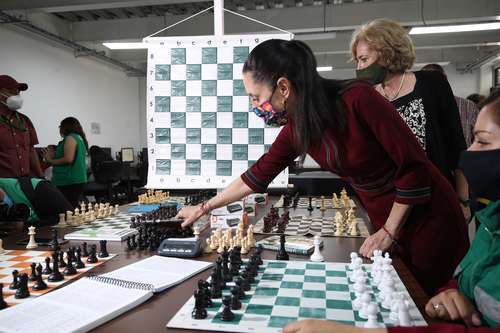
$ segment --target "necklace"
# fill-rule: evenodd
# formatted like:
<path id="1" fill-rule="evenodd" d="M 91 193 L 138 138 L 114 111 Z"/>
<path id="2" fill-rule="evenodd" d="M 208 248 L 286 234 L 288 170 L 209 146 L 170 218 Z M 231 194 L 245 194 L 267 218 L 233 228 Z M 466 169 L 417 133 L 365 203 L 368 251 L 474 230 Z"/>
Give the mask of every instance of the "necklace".
<path id="1" fill-rule="evenodd" d="M 394 96 L 392 97 L 391 97 L 385 93 L 385 86 L 383 82 L 382 84 L 382 93 L 386 99 L 392 102 L 393 101 L 398 97 L 401 91 L 405 79 L 406 71 L 403 74 L 399 87 Z"/>

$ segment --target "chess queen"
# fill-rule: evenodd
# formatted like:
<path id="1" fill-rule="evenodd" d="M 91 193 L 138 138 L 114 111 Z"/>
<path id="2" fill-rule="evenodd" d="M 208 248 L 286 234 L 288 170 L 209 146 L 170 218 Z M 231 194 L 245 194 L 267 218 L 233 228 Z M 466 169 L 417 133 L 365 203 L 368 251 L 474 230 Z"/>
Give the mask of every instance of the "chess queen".
<path id="1" fill-rule="evenodd" d="M 360 250 L 361 255 L 370 256 L 375 249 L 392 250 L 394 255 L 400 256 L 426 291 L 432 294 L 451 277 L 455 268 L 466 252 L 469 245 L 465 221 L 456 195 L 451 185 L 428 159 L 415 137 L 392 105 L 379 94 L 369 84 L 362 81 L 344 81 L 328 80 L 320 77 L 316 69 L 316 61 L 310 48 L 304 42 L 273 39 L 263 42 L 253 49 L 243 67 L 243 82 L 253 104 L 252 111 L 269 125 L 283 127 L 269 151 L 217 196 L 198 206 L 182 208 L 178 216 L 185 219 L 184 225 L 189 225 L 212 209 L 225 205 L 253 192 L 264 192 L 271 181 L 285 168 L 298 157 L 308 154 L 325 170 L 335 173 L 352 186 L 369 216 L 376 232 L 366 239 Z"/>

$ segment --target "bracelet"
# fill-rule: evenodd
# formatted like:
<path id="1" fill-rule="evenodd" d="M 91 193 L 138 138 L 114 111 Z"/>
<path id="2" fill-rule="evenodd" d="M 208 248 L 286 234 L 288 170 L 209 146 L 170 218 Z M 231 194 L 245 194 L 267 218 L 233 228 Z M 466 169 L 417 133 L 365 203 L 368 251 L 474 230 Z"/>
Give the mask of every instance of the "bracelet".
<path id="1" fill-rule="evenodd" d="M 385 225 L 382 225 L 382 229 L 384 230 L 391 240 L 393 242 L 397 242 L 395 237 L 386 229 Z"/>

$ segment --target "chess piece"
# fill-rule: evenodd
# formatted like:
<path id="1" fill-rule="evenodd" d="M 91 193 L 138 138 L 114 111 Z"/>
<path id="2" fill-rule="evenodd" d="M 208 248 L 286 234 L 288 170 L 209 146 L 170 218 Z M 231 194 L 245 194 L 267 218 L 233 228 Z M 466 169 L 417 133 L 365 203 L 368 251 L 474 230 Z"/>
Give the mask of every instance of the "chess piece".
<path id="1" fill-rule="evenodd" d="M 200 230 L 198 226 L 194 226 L 193 229 L 193 233 L 196 240 L 200 239 L 199 238 Z"/>
<path id="2" fill-rule="evenodd" d="M 34 262 L 32 262 L 30 266 L 31 268 L 31 272 L 29 276 L 29 281 L 36 281 L 37 277 L 36 276 L 36 263 Z"/>
<path id="3" fill-rule="evenodd" d="M 231 289 L 231 295 L 232 293 L 231 300 L 231 309 L 236 310 L 237 310 L 241 309 L 242 305 L 240 300 L 239 298 L 239 294 L 240 294 L 238 289 L 242 287 L 239 286 L 233 286 Z"/>
<path id="4" fill-rule="evenodd" d="M 192 312 L 192 318 L 196 320 L 203 319 L 207 318 L 207 311 L 205 307 L 205 296 L 203 291 L 199 289 L 194 292 L 195 303 L 194 308 Z"/>
<path id="5" fill-rule="evenodd" d="M 384 325 L 379 323 L 378 324 L 377 317 L 379 312 L 376 304 L 374 303 L 370 303 L 367 308 L 367 323 L 366 321 L 363 328 L 367 328 L 371 329 L 384 327 Z"/>
<path id="6" fill-rule="evenodd" d="M 42 267 L 39 263 L 36 268 L 37 273 L 36 277 L 36 281 L 32 288 L 37 291 L 47 289 L 47 285 L 43 280 L 42 271 Z"/>
<path id="7" fill-rule="evenodd" d="M 286 235 L 282 234 L 280 236 L 280 248 L 276 256 L 276 260 L 289 260 L 289 256 L 286 250 L 285 245 L 286 239 L 285 241 L 285 236 Z"/>
<path id="8" fill-rule="evenodd" d="M 63 268 L 67 266 L 66 262 L 64 260 L 64 252 L 62 251 L 60 251 L 58 252 L 59 256 L 58 261 L 59 267 Z"/>
<path id="9" fill-rule="evenodd" d="M 60 247 L 58 239 L 58 232 L 56 228 L 54 228 L 51 230 L 52 236 L 52 241 L 50 242 L 51 250 L 54 251 L 59 251 Z"/>
<path id="10" fill-rule="evenodd" d="M 0 239 L 0 255 L 5 253 L 6 252 L 4 248 L 3 247 L 3 241 L 4 240 Z"/>
<path id="11" fill-rule="evenodd" d="M 403 300 L 399 300 L 400 303 L 398 307 L 398 322 L 399 326 L 406 327 L 408 327 L 413 326 L 411 318 L 409 311 L 409 308 L 408 303 Z"/>
<path id="12" fill-rule="evenodd" d="M 12 273 L 13 278 L 13 282 L 9 285 L 9 289 L 12 290 L 18 289 L 19 287 L 19 271 L 17 270 L 13 270 Z"/>
<path id="13" fill-rule="evenodd" d="M 50 257 L 46 257 L 45 260 L 45 267 L 43 271 L 42 270 L 42 274 L 47 275 L 51 274 L 52 273 L 52 269 L 50 267 L 50 261 L 51 261 Z"/>
<path id="14" fill-rule="evenodd" d="M 4 287 L 3 283 L 0 283 L 0 310 L 2 310 L 8 307 L 8 306 L 4 299 L 3 291 L 3 287 Z"/>
<path id="15" fill-rule="evenodd" d="M 324 258 L 322 254 L 321 253 L 320 246 L 321 242 L 320 237 L 319 235 L 315 235 L 314 238 L 314 251 L 312 255 L 310 256 L 310 260 L 314 262 L 323 262 L 324 260 Z"/>
<path id="16" fill-rule="evenodd" d="M 310 213 L 311 212 L 314 210 L 312 203 L 312 197 L 309 197 L 309 205 L 307 209 Z"/>
<path id="17" fill-rule="evenodd" d="M 68 250 L 67 253 L 67 260 L 68 262 L 66 267 L 63 272 L 63 273 L 65 276 L 69 276 L 77 274 L 77 270 L 76 269 L 73 265 L 73 259 L 72 250 Z"/>
<path id="18" fill-rule="evenodd" d="M 66 220 L 65 213 L 61 213 L 60 215 L 59 213 L 59 220 L 57 226 L 58 227 L 62 228 L 67 226 Z"/>
<path id="19" fill-rule="evenodd" d="M 87 262 L 90 263 L 96 263 L 98 262 L 97 253 L 96 255 L 97 250 L 97 246 L 94 244 L 92 244 L 91 247 L 90 252 L 87 258 Z"/>
<path id="20" fill-rule="evenodd" d="M 81 259 L 81 249 L 79 246 L 76 250 L 76 259 L 75 268 L 80 269 L 85 268 L 85 265 Z"/>
<path id="21" fill-rule="evenodd" d="M 109 253 L 108 253 L 106 245 L 107 245 L 107 241 L 105 240 L 101 240 L 99 241 L 100 245 L 100 251 L 98 257 L 100 258 L 104 258 L 109 257 Z"/>
<path id="22" fill-rule="evenodd" d="M 361 297 L 361 307 L 359 313 L 358 313 L 360 318 L 367 319 L 368 319 L 368 306 L 370 305 L 371 299 L 371 295 L 367 292 L 365 292 Z"/>
<path id="23" fill-rule="evenodd" d="M 17 289 L 14 297 L 17 299 L 22 299 L 27 298 L 31 295 L 30 294 L 28 286 L 28 276 L 25 272 L 19 276 L 19 286 Z"/>
<path id="24" fill-rule="evenodd" d="M 221 313 L 220 314 L 220 319 L 223 321 L 233 321 L 235 317 L 234 313 L 232 312 L 230 307 L 231 303 L 231 297 L 229 296 L 225 296 L 222 301 L 223 305 L 223 309 Z"/>
<path id="25" fill-rule="evenodd" d="M 34 249 L 38 247 L 38 244 L 36 243 L 35 236 L 36 232 L 35 229 L 37 229 L 33 226 L 31 226 L 28 228 L 29 232 L 28 233 L 29 237 L 29 241 L 26 247 L 26 249 Z"/>
<path id="26" fill-rule="evenodd" d="M 320 209 L 323 213 L 326 209 L 325 204 L 325 197 L 323 196 L 321 196 L 320 207 Z"/>
<path id="27" fill-rule="evenodd" d="M 88 251 L 87 244 L 88 243 L 84 242 L 82 244 L 82 257 L 88 257 L 89 255 Z"/>

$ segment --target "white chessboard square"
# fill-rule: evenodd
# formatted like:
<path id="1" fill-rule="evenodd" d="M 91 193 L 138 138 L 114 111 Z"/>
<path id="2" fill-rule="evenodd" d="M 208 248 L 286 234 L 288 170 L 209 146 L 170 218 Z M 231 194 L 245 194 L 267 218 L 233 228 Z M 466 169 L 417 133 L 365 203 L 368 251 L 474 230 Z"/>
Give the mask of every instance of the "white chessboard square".
<path id="1" fill-rule="evenodd" d="M 191 159 L 200 160 L 201 158 L 201 145 L 199 144 L 186 144 L 186 159 Z"/>
<path id="2" fill-rule="evenodd" d="M 297 318 L 299 317 L 299 313 L 300 307 L 292 306 L 283 306 L 275 305 L 272 310 L 271 315 L 272 316 L 277 316 L 288 317 Z"/>
<path id="3" fill-rule="evenodd" d="M 189 64 L 201 64 L 202 60 L 202 52 L 200 47 L 188 47 L 190 48 L 186 48 L 186 63 Z"/>
<path id="4" fill-rule="evenodd" d="M 293 282 L 304 282 L 304 275 L 296 275 L 286 274 L 285 276 L 284 274 L 282 281 Z"/>
<path id="5" fill-rule="evenodd" d="M 186 80 L 186 70 L 187 72 L 186 65 L 184 64 L 179 64 L 177 65 L 171 65 L 170 71 L 171 80 Z"/>
<path id="6" fill-rule="evenodd" d="M 249 112 L 250 110 L 250 106 L 249 97 L 247 96 L 233 96 L 233 112 Z M 249 125 L 249 127 L 253 127 L 251 126 Z"/>
<path id="7" fill-rule="evenodd" d="M 347 277 L 343 277 L 327 276 L 326 279 L 326 283 L 340 284 L 344 284 L 347 285 L 348 283 L 348 279 Z"/>
<path id="8" fill-rule="evenodd" d="M 326 284 L 324 283 L 306 282 L 304 282 L 303 285 L 303 290 L 314 290 L 325 291 L 326 289 Z"/>
<path id="9" fill-rule="evenodd" d="M 237 161 L 233 160 L 232 163 L 232 171 L 233 175 L 236 175 L 241 173 L 247 170 L 248 168 L 248 160 L 241 161 Z"/>
<path id="10" fill-rule="evenodd" d="M 156 127 L 161 128 L 170 128 L 171 118 L 171 113 L 169 112 L 162 112 L 160 113 L 154 113 L 153 118 L 154 116 L 155 125 Z"/>
<path id="11" fill-rule="evenodd" d="M 233 94 L 233 81 L 231 80 L 218 80 L 217 83 L 217 95 L 220 96 L 232 96 Z"/>
<path id="12" fill-rule="evenodd" d="M 150 48 L 150 51 L 148 56 L 150 61 L 147 63 L 152 62 L 170 64 L 171 60 L 171 49 L 162 47 L 158 47 Z M 151 54 L 153 54 L 153 57 L 151 57 Z"/>
<path id="13" fill-rule="evenodd" d="M 286 297 L 292 297 L 301 298 L 302 296 L 302 289 L 281 288 L 280 288 L 277 296 Z"/>
<path id="14" fill-rule="evenodd" d="M 248 123 L 248 127 L 251 128 L 264 128 L 265 126 L 265 125 L 264 121 L 253 112 L 249 112 Z M 267 130 L 266 128 L 266 130 L 265 133 Z"/>
<path id="15" fill-rule="evenodd" d="M 265 329 L 267 328 L 270 317 L 266 315 L 250 314 L 245 313 L 242 319 L 238 322 L 238 326 L 255 328 L 256 327 Z M 260 332 L 260 328 L 255 331 Z"/>
<path id="16" fill-rule="evenodd" d="M 322 277 L 326 276 L 326 271 L 324 270 L 318 270 L 310 269 L 306 269 L 305 271 L 305 275 L 310 276 L 322 276 Z"/>
<path id="17" fill-rule="evenodd" d="M 218 112 L 217 115 L 217 128 L 232 128 L 233 118 L 233 114 L 229 112 Z"/>
<path id="18" fill-rule="evenodd" d="M 169 144 L 164 144 L 160 145 L 156 145 L 155 151 L 156 149 L 157 156 L 161 156 L 162 159 L 170 159 L 171 157 L 171 145 Z"/>
<path id="19" fill-rule="evenodd" d="M 233 63 L 233 48 L 232 46 L 230 47 L 220 47 L 218 48 L 217 57 L 217 62 L 220 63 Z"/>
<path id="20" fill-rule="evenodd" d="M 274 305 L 275 300 L 276 298 L 275 296 L 257 295 L 254 294 L 251 299 L 251 303 L 253 304 L 260 305 Z"/>
<path id="21" fill-rule="evenodd" d="M 201 69 L 201 76 L 202 80 L 217 80 L 217 64 L 202 64 Z"/>
<path id="22" fill-rule="evenodd" d="M 201 81 L 197 80 L 187 80 L 186 83 L 186 96 L 201 96 L 202 86 L 202 85 Z"/>
<path id="23" fill-rule="evenodd" d="M 230 144 L 218 144 L 217 147 L 217 160 L 232 160 L 232 145 Z"/>
<path id="24" fill-rule="evenodd" d="M 201 112 L 216 112 L 217 110 L 217 96 L 202 96 L 201 99 Z"/>
<path id="25" fill-rule="evenodd" d="M 275 140 L 277 136 L 281 130 L 281 128 L 269 128 L 264 131 L 264 144 L 272 144 Z"/>
<path id="26" fill-rule="evenodd" d="M 285 268 L 266 268 L 265 273 L 266 274 L 278 274 L 282 275 L 285 274 Z"/>
<path id="27" fill-rule="evenodd" d="M 201 113 L 197 112 L 187 112 L 186 115 L 186 127 L 189 128 L 201 128 Z"/>
<path id="28" fill-rule="evenodd" d="M 259 285 L 259 287 L 279 288 L 280 288 L 281 284 L 281 281 L 265 280 L 260 280 Z"/>
<path id="29" fill-rule="evenodd" d="M 215 128 L 201 128 L 201 143 L 204 144 L 217 144 L 217 129 Z"/>
<path id="30" fill-rule="evenodd" d="M 317 308 L 326 308 L 326 299 L 313 298 L 309 298 L 303 297 L 300 300 L 300 307 Z"/>
<path id="31" fill-rule="evenodd" d="M 335 291 L 326 291 L 326 299 L 342 300 L 351 301 L 351 296 L 349 292 Z"/>
<path id="32" fill-rule="evenodd" d="M 181 174 L 185 174 L 186 164 L 186 160 L 171 160 L 171 174 L 176 174 L 174 173 Z"/>
<path id="33" fill-rule="evenodd" d="M 171 143 L 174 144 L 182 144 L 186 143 L 186 128 L 171 128 L 170 131 L 171 139 Z"/>
<path id="34" fill-rule="evenodd" d="M 152 86 L 148 86 L 147 89 L 148 89 L 148 93 L 154 93 L 154 94 L 159 96 L 160 95 L 169 96 L 171 92 L 171 81 L 155 81 Z M 151 90 L 151 87 L 153 87 L 153 90 Z"/>
<path id="35" fill-rule="evenodd" d="M 232 130 L 233 144 L 248 144 L 248 128 L 233 128 Z"/>
<path id="36" fill-rule="evenodd" d="M 186 97 L 184 96 L 172 96 L 170 99 L 170 111 L 173 112 L 186 112 Z"/>
<path id="37" fill-rule="evenodd" d="M 349 321 L 354 322 L 355 319 L 353 310 L 339 309 L 326 309 L 326 319 L 328 320 L 343 321 Z"/>
<path id="38" fill-rule="evenodd" d="M 214 160 L 201 160 L 201 170 L 203 170 L 203 176 L 207 176 L 211 177 L 216 176 L 216 161 Z"/>
<path id="39" fill-rule="evenodd" d="M 243 72 L 242 74 L 243 68 L 244 63 L 236 63 L 234 64 L 233 65 L 233 79 L 242 79 L 243 77 Z"/>

